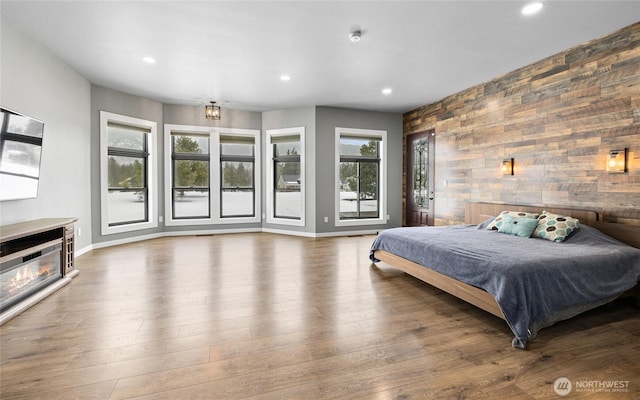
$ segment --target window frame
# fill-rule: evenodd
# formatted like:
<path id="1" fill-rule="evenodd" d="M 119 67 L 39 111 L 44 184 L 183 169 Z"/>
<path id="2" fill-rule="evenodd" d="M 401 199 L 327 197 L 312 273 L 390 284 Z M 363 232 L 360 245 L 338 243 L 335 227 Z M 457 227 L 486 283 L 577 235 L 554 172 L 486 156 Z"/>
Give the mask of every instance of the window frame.
<path id="1" fill-rule="evenodd" d="M 216 178 L 212 187 L 218 195 L 211 197 L 215 197 L 213 204 L 214 223 L 221 224 L 258 223 L 261 221 L 261 141 L 260 130 L 232 128 L 215 128 L 213 131 L 213 139 L 212 143 L 216 162 L 211 165 L 211 176 Z M 232 136 L 249 137 L 253 138 L 254 142 L 254 216 L 236 216 L 222 217 L 221 213 L 222 211 L 222 172 L 221 168 L 222 160 L 222 156 L 220 146 L 221 142 L 219 138 L 223 136 Z"/>
<path id="2" fill-rule="evenodd" d="M 299 127 L 266 130 L 265 146 L 266 148 L 265 165 L 266 177 L 266 222 L 270 224 L 274 224 L 294 226 L 305 226 L 306 216 L 305 208 L 306 198 L 306 159 L 305 155 L 306 151 L 305 142 L 305 126 Z M 300 170 L 300 196 L 301 200 L 300 209 L 300 218 L 286 218 L 275 216 L 275 205 L 276 183 L 274 177 L 275 172 L 274 147 L 273 139 L 299 135 L 301 153 L 299 154 Z"/>
<path id="3" fill-rule="evenodd" d="M 230 137 L 239 138 L 235 140 L 241 142 L 243 138 L 249 137 L 245 135 L 237 135 L 219 134 L 218 136 L 220 153 L 218 161 L 220 189 L 219 192 L 219 209 L 220 219 L 224 221 L 232 220 L 238 218 L 254 218 L 259 215 L 260 211 L 256 207 L 256 196 L 257 198 L 256 188 L 259 183 L 260 178 L 256 173 L 256 137 L 251 137 L 252 140 L 245 140 L 253 143 L 253 155 L 223 154 L 222 149 L 223 143 L 230 143 L 225 139 Z M 223 175 L 224 170 L 223 165 L 224 162 L 245 163 L 251 163 L 253 178 L 249 190 L 242 190 L 245 191 L 251 191 L 253 200 L 252 203 L 253 213 L 244 215 L 235 215 L 223 216 L 223 209 L 224 204 L 223 199 L 223 194 L 225 190 Z M 257 168 L 258 172 L 261 169 Z M 231 142 L 235 141 L 232 139 Z"/>
<path id="4" fill-rule="evenodd" d="M 165 165 L 164 169 L 165 177 L 165 226 L 188 226 L 234 224 L 256 223 L 261 221 L 261 161 L 260 130 L 229 128 L 218 128 L 170 124 L 165 124 L 164 128 L 165 136 Z M 210 216 L 206 218 L 199 217 L 189 218 L 173 218 L 172 208 L 173 156 L 171 141 L 172 134 L 196 135 L 209 137 L 209 196 Z M 222 184 L 221 179 L 221 157 L 220 136 L 240 136 L 254 139 L 254 216 L 243 216 L 221 217 L 221 211 Z"/>
<path id="5" fill-rule="evenodd" d="M 212 194 L 211 187 L 211 142 L 209 134 L 190 132 L 181 132 L 173 131 L 169 132 L 170 174 L 169 186 L 165 190 L 169 190 L 170 207 L 167 207 L 167 214 L 171 220 L 182 221 L 189 221 L 201 219 L 210 219 L 212 214 L 211 205 L 211 198 Z M 175 183 L 175 161 L 206 161 L 208 164 L 208 176 L 209 180 L 207 186 L 209 201 L 207 206 L 208 212 L 206 216 L 175 217 L 174 189 L 176 188 Z M 208 153 L 204 154 L 175 153 L 174 138 L 178 136 L 189 137 L 189 136 L 198 137 L 206 137 L 209 147 Z"/>
<path id="6" fill-rule="evenodd" d="M 388 220 L 387 213 L 387 162 L 386 158 L 387 150 L 387 131 L 382 130 L 360 129 L 337 127 L 335 129 L 335 204 L 334 227 L 340 227 L 374 225 L 386 224 Z M 378 204 L 379 214 L 377 218 L 340 219 L 340 166 L 341 160 L 340 145 L 342 137 L 374 138 L 379 141 L 378 155 L 379 159 L 378 176 Z M 362 159 L 366 161 L 372 158 L 363 156 Z M 356 156 L 345 156 L 351 159 L 359 158 Z"/>
<path id="7" fill-rule="evenodd" d="M 158 213 L 156 189 L 157 185 L 157 176 L 156 153 L 157 126 L 156 122 L 103 111 L 100 111 L 100 171 L 101 215 L 101 235 L 108 235 L 158 227 Z M 146 131 L 146 169 L 145 173 L 147 200 L 145 221 L 136 221 L 109 226 L 109 202 L 108 195 L 109 191 L 108 174 L 109 147 L 108 143 L 109 135 L 108 128 L 110 123 L 126 126 Z"/>
<path id="8" fill-rule="evenodd" d="M 41 172 L 42 156 L 42 150 L 44 130 L 44 123 L 34 118 L 0 107 L 0 187 L 3 185 L 14 185 L 11 194 L 5 193 L 0 197 L 0 201 L 9 200 L 31 199 L 38 197 L 39 187 L 39 180 Z M 10 143 L 38 147 L 38 164 L 34 171 L 36 175 L 8 170 L 4 168 L 4 157 L 7 153 L 6 146 Z M 17 118 L 40 124 L 40 134 L 38 135 L 10 132 L 9 127 L 12 119 Z"/>

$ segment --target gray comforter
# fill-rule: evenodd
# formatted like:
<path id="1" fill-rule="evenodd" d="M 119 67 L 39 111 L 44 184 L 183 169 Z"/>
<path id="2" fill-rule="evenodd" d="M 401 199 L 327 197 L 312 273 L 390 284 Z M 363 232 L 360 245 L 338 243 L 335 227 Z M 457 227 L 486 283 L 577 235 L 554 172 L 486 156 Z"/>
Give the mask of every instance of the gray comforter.
<path id="1" fill-rule="evenodd" d="M 422 265 L 463 282 L 483 289 L 494 296 L 515 336 L 512 343 L 514 347 L 525 348 L 527 342 L 535 337 L 539 330 L 556 322 L 607 303 L 637 284 L 640 279 L 640 250 L 624 244 L 589 226 L 581 226 L 563 242 L 559 243 L 537 238 L 524 238 L 485 230 L 490 220 L 480 225 L 463 225 L 432 227 L 395 228 L 381 232 L 372 245 L 370 259 L 374 262 L 378 262 L 374 255 L 375 250 L 384 250 Z"/>

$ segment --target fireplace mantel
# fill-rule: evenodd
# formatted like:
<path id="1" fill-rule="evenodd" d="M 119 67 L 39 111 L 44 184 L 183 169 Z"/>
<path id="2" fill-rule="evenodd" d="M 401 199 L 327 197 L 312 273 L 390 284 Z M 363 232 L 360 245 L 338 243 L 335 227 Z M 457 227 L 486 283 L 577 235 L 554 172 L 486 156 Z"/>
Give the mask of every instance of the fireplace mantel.
<path id="1" fill-rule="evenodd" d="M 21 259 L 27 261 L 35 254 L 46 247 L 57 245 L 61 247 L 60 258 L 61 278 L 51 283 L 34 293 L 1 311 L 0 316 L 0 326 L 9 320 L 71 282 L 71 279 L 78 275 L 79 271 L 74 269 L 74 224 L 78 218 L 45 218 L 7 225 L 0 227 L 0 268 Z"/>

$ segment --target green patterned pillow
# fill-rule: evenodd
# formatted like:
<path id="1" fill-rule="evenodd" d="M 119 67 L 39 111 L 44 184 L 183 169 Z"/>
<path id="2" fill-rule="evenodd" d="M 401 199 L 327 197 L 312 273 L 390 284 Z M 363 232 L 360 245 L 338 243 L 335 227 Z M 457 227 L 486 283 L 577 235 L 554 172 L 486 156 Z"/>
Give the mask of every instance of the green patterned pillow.
<path id="1" fill-rule="evenodd" d="M 579 227 L 579 220 L 571 217 L 550 213 L 544 211 L 538 218 L 538 223 L 533 233 L 533 236 L 556 242 L 563 242 L 573 231 Z"/>
<path id="2" fill-rule="evenodd" d="M 538 225 L 538 220 L 534 218 L 518 217 L 513 217 L 509 215 L 505 215 L 503 218 L 502 223 L 498 228 L 498 232 L 503 233 L 509 234 L 517 236 L 529 238 Z"/>
<path id="3" fill-rule="evenodd" d="M 534 218 L 532 219 L 538 218 L 539 214 L 538 213 L 534 213 L 515 211 L 503 211 L 485 228 L 488 230 L 493 230 L 497 231 L 503 223 L 503 219 L 505 216 L 509 216 L 513 218 L 521 217 L 522 218 Z"/>

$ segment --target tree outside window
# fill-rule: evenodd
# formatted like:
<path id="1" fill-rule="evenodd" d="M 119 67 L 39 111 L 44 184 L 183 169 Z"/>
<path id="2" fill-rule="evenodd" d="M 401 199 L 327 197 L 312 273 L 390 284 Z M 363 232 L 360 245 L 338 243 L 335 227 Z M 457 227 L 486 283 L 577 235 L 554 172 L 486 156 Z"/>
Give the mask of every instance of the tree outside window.
<path id="1" fill-rule="evenodd" d="M 266 154 L 267 158 L 265 175 L 267 184 L 266 207 L 266 222 L 276 224 L 295 226 L 306 226 L 305 209 L 306 178 L 305 153 L 305 127 L 292 127 L 290 128 L 266 130 L 266 141 L 267 145 Z"/>
<path id="2" fill-rule="evenodd" d="M 283 142 L 274 144 L 274 179 L 275 189 L 274 193 L 275 217 L 279 218 L 300 219 L 301 215 L 301 210 L 300 206 L 301 198 L 301 170 L 300 155 L 298 152 L 299 142 Z"/>
<path id="3" fill-rule="evenodd" d="M 115 226 L 148 221 L 148 214 L 147 197 L 148 192 L 147 181 L 147 138 L 148 132 L 135 127 L 130 127 L 118 124 L 107 124 L 108 133 L 107 162 L 107 203 L 109 212 L 108 226 Z"/>
<path id="4" fill-rule="evenodd" d="M 172 209 L 173 208 L 173 219 L 199 218 L 210 217 L 210 184 L 209 137 L 205 136 L 176 134 L 172 135 L 173 183 Z"/>
<path id="5" fill-rule="evenodd" d="M 256 213 L 255 208 L 255 137 L 225 135 L 220 138 L 221 184 L 221 195 L 220 214 L 221 218 L 240 217 L 254 217 Z"/>
<path id="6" fill-rule="evenodd" d="M 340 219 L 354 219 L 379 218 L 380 212 L 379 200 L 380 162 L 379 139 L 343 136 L 340 140 L 340 164 L 339 168 L 340 188 Z"/>

